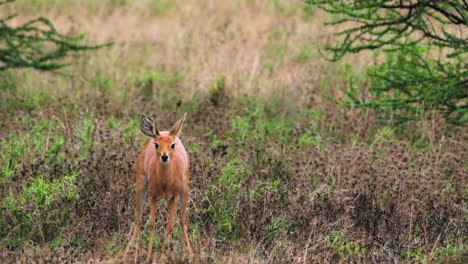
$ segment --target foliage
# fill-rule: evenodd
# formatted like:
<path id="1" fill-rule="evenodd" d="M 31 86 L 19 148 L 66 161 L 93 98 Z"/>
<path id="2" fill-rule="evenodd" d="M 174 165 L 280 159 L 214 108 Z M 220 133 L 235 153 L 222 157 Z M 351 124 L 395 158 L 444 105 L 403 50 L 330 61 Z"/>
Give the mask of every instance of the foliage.
<path id="1" fill-rule="evenodd" d="M 239 250 L 273 262 L 284 263 L 305 255 L 291 250 L 298 247 L 307 250 L 308 260 L 368 262 L 375 257 L 382 263 L 391 253 L 403 260 L 462 259 L 460 240 L 466 229 L 463 224 L 464 164 L 465 147 L 456 133 L 419 150 L 412 155 L 412 145 L 405 139 L 398 140 L 393 128 L 381 127 L 364 141 L 370 143 L 336 144 L 335 135 L 313 124 L 326 117 L 301 108 L 292 113 L 271 98 L 230 97 L 223 105 L 216 105 L 207 98 L 199 102 L 185 102 L 186 107 L 193 107 L 182 138 L 191 157 L 191 200 L 189 210 L 189 235 L 198 252 L 214 258 Z M 155 113 L 158 124 L 171 124 L 177 104 L 166 110 L 143 100 L 126 108 L 117 103 L 106 105 L 92 103 L 88 111 L 82 111 L 91 103 L 77 101 L 76 105 L 59 105 L 50 111 L 53 118 L 24 110 L 8 110 L 2 133 L 0 164 L 0 242 L 9 263 L 31 245 L 39 248 L 67 248 L 65 252 L 53 251 L 72 262 L 91 257 L 92 250 L 115 257 L 127 241 L 134 209 L 134 191 L 135 158 L 146 140 L 139 130 L 135 115 L 144 111 Z M 158 213 L 158 245 L 164 241 L 165 213 L 164 202 Z M 148 241 L 146 226 L 140 245 Z M 328 119 L 325 125 L 334 126 L 338 121 Z M 46 258 L 39 250 L 36 255 Z M 194 263 L 204 263 L 203 259 Z"/>
<path id="2" fill-rule="evenodd" d="M 368 74 L 372 82 L 371 92 L 373 92 L 373 97 L 362 97 L 358 88 L 347 93 L 351 99 L 344 103 L 348 106 L 369 107 L 376 109 L 386 119 L 401 122 L 429 118 L 430 119 L 442 114 L 449 123 L 462 125 L 468 121 L 467 113 L 468 107 L 467 101 L 468 93 L 467 84 L 468 72 L 465 64 L 461 59 L 449 61 L 438 60 L 430 57 L 430 49 L 415 44 L 399 51 L 387 51 L 385 55 L 385 61 L 378 65 L 369 67 Z"/>
<path id="3" fill-rule="evenodd" d="M 57 70 L 69 64 L 68 62 L 63 61 L 70 53 L 80 51 L 97 49 L 111 44 L 97 45 L 87 45 L 81 43 L 85 36 L 69 36 L 58 32 L 54 25 L 47 18 L 41 17 L 28 21 L 19 26 L 9 26 L 7 23 L 18 15 L 11 15 L 0 19 L 0 71 L 6 70 L 12 68 L 23 68 L 28 67 L 46 71 Z M 0 1 L 0 6 L 7 3 L 15 1 L 14 0 Z"/>
<path id="4" fill-rule="evenodd" d="M 326 49 L 332 53 L 331 61 L 337 61 L 348 53 L 355 53 L 366 50 L 384 50 L 386 60 L 381 64 L 370 68 L 371 91 L 374 97 L 366 98 L 357 98 L 358 92 L 349 93 L 351 100 L 347 102 L 347 106 L 368 107 L 373 108 L 398 122 L 435 117 L 433 112 L 441 114 L 449 123 L 462 124 L 467 122 L 468 105 L 467 100 L 468 71 L 465 59 L 468 48 L 468 41 L 459 30 L 454 30 L 453 25 L 465 29 L 468 22 L 466 17 L 468 5 L 465 1 L 406 0 L 352 1 L 311 0 L 307 2 L 335 15 L 335 20 L 325 24 L 330 25 L 346 24 L 347 28 L 335 34 L 343 37 L 342 42 L 334 46 L 327 46 Z M 434 48 L 447 56 L 440 58 L 433 58 Z"/>
<path id="5" fill-rule="evenodd" d="M 76 185 L 76 180 L 79 175 L 78 171 L 71 170 L 63 171 L 59 177 L 52 172 L 64 158 L 63 152 L 65 140 L 59 131 L 57 123 L 45 120 L 29 131 L 16 135 L 9 135 L 7 139 L 0 144 L 2 151 L 0 158 L 0 188 L 2 192 L 0 199 L 0 206 L 4 211 L 0 218 L 0 232 L 3 238 L 0 242 L 0 246 L 14 246 L 25 243 L 25 241 L 37 239 L 42 241 L 55 239 L 59 235 L 59 227 L 53 222 L 59 220 L 72 221 L 74 213 L 68 212 L 68 208 L 78 196 L 79 189 Z M 34 164 L 27 173 L 24 167 L 24 163 Z M 49 137 L 52 132 L 56 137 Z M 10 181 L 16 182 L 13 186 Z"/>
<path id="6" fill-rule="evenodd" d="M 319 31 L 325 15 L 314 6 L 295 1 L 213 1 L 207 6 L 201 1 L 176 1 L 166 7 L 151 7 L 157 1 L 130 1 L 126 0 L 84 1 L 23 0 L 16 5 L 20 14 L 50 13 L 75 18 L 76 24 L 105 25 L 91 28 L 89 40 L 113 35 L 120 44 L 107 51 L 79 56 L 69 69 L 74 77 L 29 70 L 7 70 L 0 73 L 4 81 L 0 86 L 0 251 L 3 263 L 33 263 L 122 262 L 119 256 L 129 239 L 134 220 L 136 159 L 147 139 L 139 129 L 139 113 L 150 114 L 162 129 L 167 129 L 182 112 L 189 112 L 181 138 L 190 156 L 190 199 L 188 211 L 188 232 L 195 254 L 192 260 L 185 259 L 178 218 L 166 263 L 341 263 L 431 262 L 462 263 L 466 257 L 466 155 L 466 127 L 444 126 L 439 122 L 417 122 L 414 127 L 381 126 L 375 121 L 374 111 L 344 110 L 322 99 L 325 93 L 334 99 L 341 98 L 349 83 L 357 85 L 353 61 L 342 67 L 319 60 L 314 44 L 310 44 L 310 28 L 316 26 L 317 44 L 328 41 L 330 33 Z M 138 246 L 125 261 L 143 262 L 148 236 L 148 211 L 146 206 Z M 165 239 L 167 201 L 161 201 L 157 214 L 156 258 Z M 423 45 L 418 51 L 424 58 L 433 52 Z M 382 74 L 390 69 L 383 64 L 371 74 Z M 392 58 L 396 62 L 400 53 L 395 52 Z M 140 25 L 162 25 L 148 28 Z"/>

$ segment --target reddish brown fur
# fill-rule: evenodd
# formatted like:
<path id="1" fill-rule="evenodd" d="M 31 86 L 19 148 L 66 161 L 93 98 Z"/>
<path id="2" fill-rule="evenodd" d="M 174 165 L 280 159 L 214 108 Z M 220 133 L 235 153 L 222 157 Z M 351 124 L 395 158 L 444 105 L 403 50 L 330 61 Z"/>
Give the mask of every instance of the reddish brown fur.
<path id="1" fill-rule="evenodd" d="M 186 210 L 189 194 L 190 165 L 188 155 L 179 137 L 176 136 L 181 127 L 185 117 L 181 118 L 170 131 L 166 131 L 158 132 L 153 126 L 156 137 L 150 137 L 138 157 L 137 165 L 135 225 L 132 237 L 127 246 L 124 255 L 124 259 L 127 254 L 129 249 L 137 236 L 141 225 L 142 209 L 146 197 L 149 191 L 148 197 L 150 214 L 150 236 L 148 247 L 147 260 L 150 260 L 152 252 L 152 242 L 156 224 L 155 213 L 159 199 L 169 199 L 169 217 L 167 229 L 167 239 L 165 244 L 165 248 L 169 247 L 172 237 L 174 218 L 177 207 L 176 199 L 179 199 L 181 214 L 180 215 L 184 241 L 190 256 L 192 253 L 191 248 L 187 233 Z M 142 132 L 151 136 L 152 133 L 147 127 L 143 128 L 143 116 L 142 119 Z M 168 162 L 164 163 L 160 157 L 165 154 L 168 156 Z M 156 141 L 160 145 L 158 150 L 155 146 Z M 175 142 L 175 146 L 173 150 L 169 147 Z"/>
<path id="2" fill-rule="evenodd" d="M 185 174 L 188 182 L 189 178 L 189 159 L 185 149 L 179 137 L 171 137 L 167 131 L 163 131 L 157 136 L 156 140 L 160 145 L 160 149 L 155 151 L 154 139 L 150 138 L 141 152 L 138 158 L 137 169 L 137 176 L 150 175 L 149 179 L 150 193 L 151 194 L 156 197 L 166 199 L 175 198 L 179 193 Z M 169 164 L 165 165 L 161 164 L 160 160 L 162 153 L 167 153 L 170 160 Z M 173 151 L 170 150 L 170 146 L 174 141 L 177 145 Z"/>

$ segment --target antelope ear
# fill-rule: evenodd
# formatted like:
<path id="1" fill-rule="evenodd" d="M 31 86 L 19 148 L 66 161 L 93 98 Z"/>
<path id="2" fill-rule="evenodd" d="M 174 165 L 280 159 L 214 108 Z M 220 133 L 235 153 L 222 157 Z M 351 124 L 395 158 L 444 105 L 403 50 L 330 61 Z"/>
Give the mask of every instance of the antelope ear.
<path id="1" fill-rule="evenodd" d="M 154 124 L 152 120 L 148 117 L 143 114 L 141 115 L 140 124 L 141 124 L 140 128 L 143 133 L 148 136 L 151 137 L 155 138 L 159 133 Z"/>
<path id="2" fill-rule="evenodd" d="M 177 135 L 180 131 L 182 127 L 184 120 L 185 122 L 186 112 L 183 117 L 176 122 L 173 126 L 170 131 L 170 135 L 174 136 L 178 136 Z"/>

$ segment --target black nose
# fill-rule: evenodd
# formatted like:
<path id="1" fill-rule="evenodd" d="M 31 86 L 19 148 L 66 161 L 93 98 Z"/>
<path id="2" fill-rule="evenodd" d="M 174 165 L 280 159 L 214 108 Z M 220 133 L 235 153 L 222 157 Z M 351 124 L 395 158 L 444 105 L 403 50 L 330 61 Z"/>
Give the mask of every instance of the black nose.
<path id="1" fill-rule="evenodd" d="M 161 156 L 162 161 L 165 162 L 168 160 L 168 156 L 165 154 Z"/>

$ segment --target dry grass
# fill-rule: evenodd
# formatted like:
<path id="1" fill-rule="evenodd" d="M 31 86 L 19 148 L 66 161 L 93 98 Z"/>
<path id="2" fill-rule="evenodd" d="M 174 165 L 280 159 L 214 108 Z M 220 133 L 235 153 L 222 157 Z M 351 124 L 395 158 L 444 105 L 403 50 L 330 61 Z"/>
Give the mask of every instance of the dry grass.
<path id="1" fill-rule="evenodd" d="M 195 254 L 194 263 L 329 263 L 466 262 L 466 249 L 467 129 L 448 127 L 438 120 L 409 123 L 407 127 L 393 128 L 380 125 L 372 112 L 340 108 L 323 96 L 341 99 L 348 88 L 347 77 L 358 75 L 374 59 L 371 54 L 346 57 L 350 68 L 326 62 L 317 49 L 334 40 L 332 33 L 340 29 L 321 25 L 329 16 L 317 10 L 310 10 L 300 1 L 160 1 L 92 0 L 32 1 L 20 0 L 3 10 L 2 14 L 20 13 L 14 24 L 41 15 L 50 18 L 62 32 L 74 34 L 85 32 L 89 43 L 113 41 L 113 47 L 74 56 L 74 64 L 64 70 L 69 76 L 26 70 L 5 71 L 0 77 L 12 87 L 0 91 L 0 148 L 0 245 L 0 258 L 11 263 L 115 262 L 117 255 L 126 244 L 133 217 L 135 160 L 144 140 L 138 129 L 138 114 L 146 113 L 154 117 L 160 127 L 167 128 L 180 111 L 190 112 L 182 137 L 193 161 L 189 218 L 189 234 Z M 131 256 L 132 261 L 144 260 L 147 229 L 143 228 L 140 249 Z M 169 263 L 185 263 L 177 236 Z M 158 219 L 157 236 L 163 236 L 166 216 Z M 184 99 L 180 109 L 174 105 L 179 99 Z M 162 208 L 157 216 L 167 212 Z"/>
<path id="2" fill-rule="evenodd" d="M 129 3 L 125 1 L 64 1 L 60 4 L 53 4 L 46 0 L 44 4 L 36 3 L 34 9 L 25 1 L 17 1 L 18 11 L 11 5 L 7 13 L 19 12 L 21 16 L 13 22 L 19 23 L 30 17 L 42 15 L 51 19 L 61 32 L 72 34 L 86 33 L 88 41 L 94 43 L 113 41 L 115 45 L 108 49 L 92 53 L 77 65 L 67 68 L 66 72 L 82 72 L 82 79 L 89 79 L 104 74 L 114 81 L 116 86 L 112 94 L 119 96 L 123 94 L 137 95 L 134 85 L 135 74 L 150 72 L 179 73 L 183 78 L 179 85 L 182 96 L 191 99 L 198 93 L 206 93 L 217 79 L 225 77 L 227 85 L 227 91 L 232 94 L 262 94 L 287 93 L 292 90 L 302 93 L 312 90 L 319 92 L 320 81 L 333 73 L 329 65 L 318 53 L 318 47 L 322 47 L 333 40 L 332 32 L 336 32 L 339 28 L 322 26 L 329 16 L 318 10 L 310 9 L 300 1 L 243 1 L 136 1 Z M 54 76 L 53 81 L 60 82 L 59 88 L 63 93 L 89 91 L 88 84 L 76 80 L 77 84 Z M 359 72 L 370 60 L 370 56 L 348 57 L 353 69 Z M 39 82 L 42 89 L 47 90 L 52 88 L 39 76 L 33 76 L 31 82 Z M 25 84 L 25 88 L 37 89 L 37 84 L 32 88 Z M 341 92 L 337 90 L 327 92 L 332 94 Z M 77 90 L 76 85 L 85 87 Z"/>
<path id="3" fill-rule="evenodd" d="M 303 118 L 299 124 L 280 128 L 270 125 L 266 127 L 277 136 L 259 131 L 255 132 L 256 123 L 269 123 L 268 118 L 254 115 L 248 127 L 252 130 L 241 142 L 238 137 L 244 128 L 227 119 L 243 120 L 255 110 L 255 106 L 232 104 L 216 107 L 205 101 L 202 108 L 191 112 L 184 130 L 183 139 L 189 150 L 192 162 L 191 177 L 192 201 L 189 206 L 189 232 L 195 254 L 194 263 L 255 263 L 376 262 L 380 263 L 450 261 L 462 263 L 466 230 L 464 192 L 467 188 L 466 147 L 463 143 L 466 131 L 460 129 L 449 132 L 439 129 L 433 139 L 436 143 L 420 149 L 407 140 L 401 140 L 388 128 L 380 128 L 370 143 L 338 143 L 324 131 L 335 131 L 323 125 L 311 130 L 315 121 Z M 5 210 L 1 219 L 21 226 L 5 238 L 24 232 L 28 242 L 21 249 L 11 245 L 0 251 L 7 263 L 17 260 L 21 263 L 42 262 L 52 263 L 84 261 L 116 262 L 118 254 L 128 241 L 134 207 L 134 192 L 135 158 L 143 142 L 132 114 L 141 111 L 158 113 L 158 124 L 165 128 L 172 120 L 172 111 L 158 111 L 149 103 L 138 103 L 124 109 L 118 105 L 94 105 L 93 113 L 76 111 L 65 116 L 71 105 L 59 106 L 29 114 L 23 113 L 25 119 L 44 125 L 50 115 L 58 118 L 51 123 L 50 147 L 62 137 L 66 140 L 56 156 L 42 155 L 49 152 L 47 147 L 25 142 L 31 154 L 20 157 L 11 182 L 0 182 L 1 198 L 10 197 L 13 193 L 24 194 L 39 175 L 46 182 L 59 181 L 68 171 L 79 171 L 78 178 L 72 183 L 78 187 L 77 199 L 51 196 L 51 205 L 29 203 L 21 204 L 21 211 Z M 19 121 L 1 126 L 8 131 L 24 135 L 35 126 Z M 169 263 L 185 263 L 181 239 L 176 237 Z M 163 202 L 158 214 L 157 237 L 164 237 L 166 212 Z M 145 256 L 145 235 L 138 241 L 141 248 L 128 258 L 142 260 Z M 314 132 L 320 139 L 301 147 L 299 137 Z M 217 210 L 228 213 L 229 217 L 221 218 L 215 214 Z M 26 215 L 36 215 L 35 224 L 31 224 Z M 31 134 L 36 137 L 47 135 L 45 131 Z M 67 214 L 61 215 L 62 208 L 67 208 Z M 60 119 L 69 121 L 61 127 Z M 90 131 L 82 128 L 89 122 Z M 143 227 L 142 234 L 148 233 L 147 227 Z M 232 229 L 223 228 L 225 224 L 231 225 Z M 82 137 L 83 129 L 88 136 Z"/>

